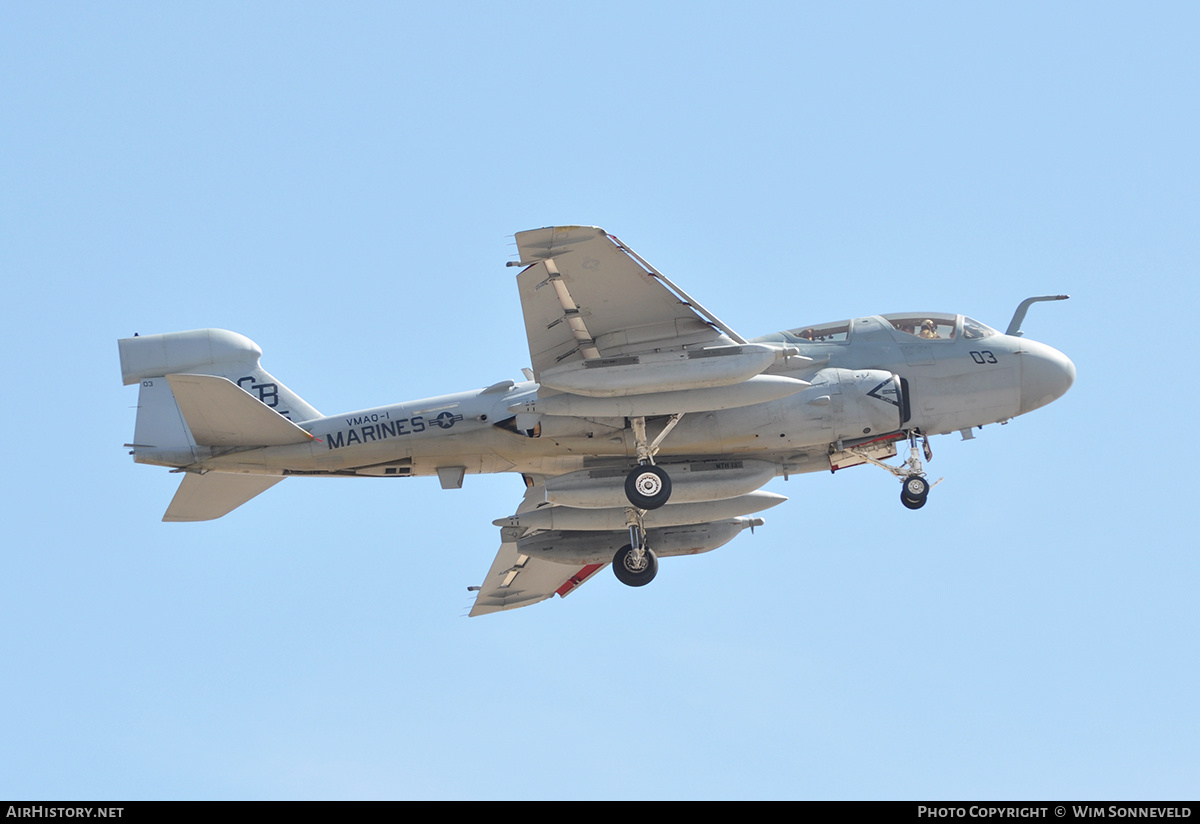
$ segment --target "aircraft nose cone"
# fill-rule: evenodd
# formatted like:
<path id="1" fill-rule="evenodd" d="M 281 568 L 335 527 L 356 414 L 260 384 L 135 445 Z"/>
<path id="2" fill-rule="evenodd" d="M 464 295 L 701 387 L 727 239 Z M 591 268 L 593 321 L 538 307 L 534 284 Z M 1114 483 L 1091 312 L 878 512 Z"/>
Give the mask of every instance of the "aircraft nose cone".
<path id="1" fill-rule="evenodd" d="M 1048 404 L 1060 397 L 1072 386 L 1076 376 L 1076 370 L 1072 361 L 1056 349 L 1034 341 L 1023 341 L 1021 359 L 1021 412 L 1024 413 Z"/>

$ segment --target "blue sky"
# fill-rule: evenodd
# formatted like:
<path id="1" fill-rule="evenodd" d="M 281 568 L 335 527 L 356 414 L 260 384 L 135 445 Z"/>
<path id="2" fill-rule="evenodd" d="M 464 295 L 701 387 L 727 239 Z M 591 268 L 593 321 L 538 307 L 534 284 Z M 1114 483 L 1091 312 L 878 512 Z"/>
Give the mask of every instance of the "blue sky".
<path id="1" fill-rule="evenodd" d="M 456 4 L 45 4 L 0 7 L 0 257 L 8 364 L 0 616 L 0 797 L 53 798 L 1195 798 L 1200 792 L 1197 560 L 1189 431 L 1198 398 L 1192 367 L 1199 253 L 1197 8 L 1192 4 Z M 492 519 L 511 514 L 522 495 L 517 477 L 472 475 L 458 492 L 430 480 L 290 480 L 215 523 L 161 524 L 177 478 L 129 459 L 137 391 L 120 385 L 116 338 L 215 326 L 242 332 L 264 347 L 263 365 L 321 411 L 333 413 L 517 379 L 528 358 L 510 257 L 513 231 L 568 222 L 609 229 L 744 335 L 886 311 L 960 311 L 1002 328 L 1026 295 L 1069 292 L 1070 302 L 1034 306 L 1024 329 L 1073 358 L 1080 378 L 1064 399 L 968 442 L 938 437 L 930 474 L 946 478 L 920 513 L 903 510 L 888 476 L 867 468 L 771 483 L 791 501 L 766 513 L 767 526 L 703 557 L 665 560 L 653 586 L 632 591 L 605 572 L 568 599 L 475 620 L 463 617 L 499 543 Z"/>

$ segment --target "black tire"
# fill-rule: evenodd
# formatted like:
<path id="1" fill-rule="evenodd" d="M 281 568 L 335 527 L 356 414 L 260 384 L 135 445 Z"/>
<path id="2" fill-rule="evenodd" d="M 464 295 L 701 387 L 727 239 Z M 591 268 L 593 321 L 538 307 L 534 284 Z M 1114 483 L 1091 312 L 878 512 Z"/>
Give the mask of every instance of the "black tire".
<path id="1" fill-rule="evenodd" d="M 649 549 L 644 550 L 642 569 L 634 568 L 632 555 L 633 551 L 631 545 L 627 544 L 615 553 L 613 561 L 613 571 L 619 581 L 628 586 L 635 587 L 643 586 L 651 582 L 657 574 L 658 566 L 658 559 Z"/>
<path id="2" fill-rule="evenodd" d="M 928 483 L 923 477 L 916 475 L 911 475 L 904 479 L 903 486 L 902 496 L 915 501 L 918 500 L 924 501 L 928 494 L 930 488 Z"/>
<path id="3" fill-rule="evenodd" d="M 902 504 L 907 508 L 914 510 L 922 508 L 927 501 L 926 497 L 915 499 L 909 497 L 902 493 L 901 498 Z"/>
<path id="4" fill-rule="evenodd" d="M 640 509 L 649 510 L 660 508 L 669 500 L 671 492 L 671 482 L 667 473 L 661 467 L 650 465 L 637 466 L 628 474 L 625 483 L 625 491 L 627 498 L 632 505 Z"/>

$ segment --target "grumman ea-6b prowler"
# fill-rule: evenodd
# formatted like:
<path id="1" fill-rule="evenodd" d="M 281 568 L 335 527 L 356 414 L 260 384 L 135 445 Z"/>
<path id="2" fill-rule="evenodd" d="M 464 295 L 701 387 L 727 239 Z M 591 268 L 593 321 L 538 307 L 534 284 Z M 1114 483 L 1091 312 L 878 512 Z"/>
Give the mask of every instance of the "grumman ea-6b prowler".
<path id="1" fill-rule="evenodd" d="M 640 587 L 656 577 L 659 557 L 706 553 L 763 522 L 754 515 L 787 499 L 760 489 L 774 477 L 871 464 L 899 479 L 901 505 L 914 510 L 925 505 L 931 486 L 925 472 L 930 436 L 958 432 L 970 439 L 974 428 L 1007 420 L 1050 403 L 1072 386 L 1076 367 L 1058 350 L 1022 337 L 1020 327 L 1030 303 L 1067 296 L 1031 297 L 1021 303 L 1004 334 L 963 315 L 921 312 L 869 316 L 750 338 L 739 335 L 615 237 L 596 227 L 563 226 L 517 233 L 517 281 L 532 364 L 523 382 L 504 380 L 486 388 L 331 416 L 322 415 L 260 367 L 261 348 L 241 334 L 212 329 L 124 338 L 118 342 L 124 383 L 141 386 L 132 454 L 136 462 L 171 467 L 184 476 L 163 520 L 196 521 L 218 518 L 290 476 L 437 477 L 444 488 L 460 488 L 467 473 L 514 472 L 524 478 L 525 496 L 513 515 L 497 519 L 502 547 L 477 592 L 471 616 L 519 607 L 570 593 L 610 563 L 622 583 Z"/>

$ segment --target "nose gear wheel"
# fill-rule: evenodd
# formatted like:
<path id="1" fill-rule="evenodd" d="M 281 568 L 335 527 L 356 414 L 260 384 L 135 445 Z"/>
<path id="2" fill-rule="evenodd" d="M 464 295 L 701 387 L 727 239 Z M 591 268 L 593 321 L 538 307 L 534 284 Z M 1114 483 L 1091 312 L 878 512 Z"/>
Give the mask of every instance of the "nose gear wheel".
<path id="1" fill-rule="evenodd" d="M 922 476 L 913 475 L 906 478 L 903 483 L 903 495 L 914 500 L 923 499 L 927 496 L 929 489 L 929 484 Z"/>

